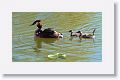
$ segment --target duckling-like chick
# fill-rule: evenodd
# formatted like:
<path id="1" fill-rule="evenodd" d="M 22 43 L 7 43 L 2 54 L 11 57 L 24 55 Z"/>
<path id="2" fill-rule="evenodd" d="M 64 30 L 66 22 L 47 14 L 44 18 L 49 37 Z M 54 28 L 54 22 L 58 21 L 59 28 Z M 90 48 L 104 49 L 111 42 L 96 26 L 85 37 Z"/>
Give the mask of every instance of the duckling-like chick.
<path id="1" fill-rule="evenodd" d="M 73 32 L 72 30 L 68 31 L 72 33 L 71 34 L 70 36 L 80 37 L 82 34 L 82 32 L 81 31 Z"/>
<path id="2" fill-rule="evenodd" d="M 92 33 L 82 33 L 82 36 L 80 37 L 85 38 L 95 38 L 95 30 L 97 29 L 94 29 Z"/>

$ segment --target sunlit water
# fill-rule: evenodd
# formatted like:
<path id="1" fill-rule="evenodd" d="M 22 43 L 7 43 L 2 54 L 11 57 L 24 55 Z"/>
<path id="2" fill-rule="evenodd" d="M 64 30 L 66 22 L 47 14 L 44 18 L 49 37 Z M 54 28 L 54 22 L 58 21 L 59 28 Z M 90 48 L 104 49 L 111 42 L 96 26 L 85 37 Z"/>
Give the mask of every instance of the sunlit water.
<path id="1" fill-rule="evenodd" d="M 12 49 L 13 47 L 12 56 L 12 60 L 15 62 L 101 62 L 102 60 L 102 13 L 100 12 L 78 12 L 74 13 L 68 12 L 61 13 L 61 12 L 56 13 L 48 12 L 43 13 L 42 11 L 41 13 L 35 12 L 34 13 L 30 12 L 23 13 L 17 12 L 13 12 L 12 17 L 13 32 L 12 35 Z M 54 28 L 56 31 L 61 32 L 64 34 L 64 38 L 60 39 L 37 39 L 35 42 L 34 37 L 34 32 L 36 28 L 36 26 L 28 26 L 35 20 L 37 19 L 39 19 L 43 20 L 43 29 L 48 28 Z M 77 31 L 79 30 L 83 32 L 92 32 L 94 28 L 96 28 L 95 37 L 96 35 L 95 39 L 84 39 L 80 40 L 79 38 L 75 38 L 71 39 L 70 34 L 68 31 L 72 29 L 73 31 Z M 47 56 L 51 54 L 55 54 L 57 53 L 61 53 L 66 54 L 66 58 L 64 59 L 59 58 L 55 59 L 49 59 Z"/>

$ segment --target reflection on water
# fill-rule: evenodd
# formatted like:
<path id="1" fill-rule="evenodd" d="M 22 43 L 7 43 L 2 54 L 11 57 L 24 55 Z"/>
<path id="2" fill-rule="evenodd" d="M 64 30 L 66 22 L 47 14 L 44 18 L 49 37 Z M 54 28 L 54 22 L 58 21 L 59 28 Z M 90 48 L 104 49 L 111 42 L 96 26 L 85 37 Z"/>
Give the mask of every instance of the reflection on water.
<path id="1" fill-rule="evenodd" d="M 22 13 L 18 12 L 13 12 L 12 16 L 13 20 L 12 24 L 13 24 L 13 34 L 12 38 L 13 50 L 12 57 L 13 61 L 18 62 L 97 62 L 102 61 L 102 13 L 100 12 L 73 12 L 75 13 L 69 12 L 58 12 L 60 13 L 54 12 L 39 12 L 41 13 L 35 12 L 26 12 Z M 62 32 L 64 36 L 64 38 L 60 39 L 54 39 L 42 38 L 38 38 L 34 39 L 34 30 L 37 28 L 34 26 L 28 26 L 35 20 L 37 19 L 39 19 L 43 20 L 43 25 L 44 23 L 43 29 L 50 27 L 56 29 L 56 31 Z M 85 38 L 79 39 L 78 37 L 74 38 L 70 37 L 70 33 L 68 31 L 72 29 L 73 31 L 77 31 L 80 30 L 83 32 L 92 32 L 95 27 L 96 29 L 95 36 L 97 37 L 94 39 L 83 39 Z M 60 58 L 53 60 L 48 59 L 47 55 L 53 54 L 53 55 L 57 53 L 62 53 L 67 55 L 65 59 L 60 59 Z"/>

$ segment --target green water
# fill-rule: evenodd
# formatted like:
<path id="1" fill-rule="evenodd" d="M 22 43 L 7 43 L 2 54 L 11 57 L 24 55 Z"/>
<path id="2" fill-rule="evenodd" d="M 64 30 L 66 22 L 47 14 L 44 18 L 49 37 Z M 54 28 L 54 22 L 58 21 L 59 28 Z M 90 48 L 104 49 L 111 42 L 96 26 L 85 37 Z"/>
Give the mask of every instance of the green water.
<path id="1" fill-rule="evenodd" d="M 55 12 L 13 12 L 12 15 L 12 58 L 13 62 L 101 62 L 102 60 L 102 13 L 100 12 L 58 12 L 59 13 Z M 55 30 L 64 34 L 64 37 L 61 39 L 37 39 L 35 42 L 34 37 L 34 32 L 36 28 L 36 26 L 28 26 L 35 20 L 37 19 L 41 19 L 43 22 L 43 29 L 48 28 L 54 28 Z M 75 38 L 71 39 L 70 34 L 68 31 L 71 29 L 74 31 L 76 31 L 80 30 L 83 32 L 92 32 L 94 28 L 96 28 L 95 37 L 96 35 L 95 39 L 84 39 L 80 40 L 79 38 Z M 62 53 L 66 55 L 66 58 L 64 59 L 59 58 L 55 59 L 48 59 L 48 57 L 47 56 L 51 54 L 55 54 L 57 53 Z"/>

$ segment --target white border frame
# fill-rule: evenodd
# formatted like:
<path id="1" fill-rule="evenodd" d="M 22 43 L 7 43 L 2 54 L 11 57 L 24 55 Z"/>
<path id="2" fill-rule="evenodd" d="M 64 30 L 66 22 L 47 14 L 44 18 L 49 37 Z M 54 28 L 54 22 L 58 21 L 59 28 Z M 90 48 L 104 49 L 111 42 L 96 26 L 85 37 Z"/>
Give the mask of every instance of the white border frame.
<path id="1" fill-rule="evenodd" d="M 0 36 L 2 36 L 1 39 L 0 44 L 2 45 L 0 48 L 1 49 L 0 54 L 0 62 L 1 68 L 0 72 L 4 74 L 114 74 L 114 4 L 112 0 L 69 0 L 26 0 L 19 0 L 21 1 L 16 0 L 8 1 L 9 0 L 5 0 L 0 3 L 1 7 L 0 6 L 1 14 L 0 12 L 1 23 Z M 102 12 L 102 62 L 12 62 L 12 12 Z"/>

